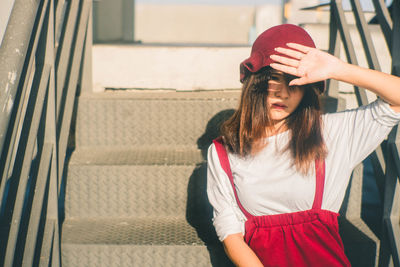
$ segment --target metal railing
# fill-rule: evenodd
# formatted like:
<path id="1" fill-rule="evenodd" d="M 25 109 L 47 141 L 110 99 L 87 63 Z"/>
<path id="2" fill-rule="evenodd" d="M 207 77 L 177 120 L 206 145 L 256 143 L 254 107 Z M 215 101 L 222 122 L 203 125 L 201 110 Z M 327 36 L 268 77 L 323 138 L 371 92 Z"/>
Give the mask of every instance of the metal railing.
<path id="1" fill-rule="evenodd" d="M 396 126 L 389 135 L 388 140 L 371 155 L 370 158 L 374 171 L 376 182 L 383 205 L 382 224 L 382 229 L 378 234 L 376 242 L 377 246 L 376 253 L 377 251 L 375 266 L 388 266 L 392 264 L 397 267 L 400 267 L 400 186 L 399 182 L 400 172 L 399 146 L 400 142 L 400 137 L 399 128 Z M 372 0 L 375 10 L 376 16 L 392 58 L 392 74 L 400 77 L 400 0 L 393 0 L 392 6 L 393 10 L 392 19 L 383 0 Z M 343 45 L 348 62 L 354 64 L 358 64 L 355 50 L 350 33 L 350 27 L 346 21 L 345 13 L 343 9 L 341 0 L 332 0 L 330 4 L 331 15 L 330 24 L 330 35 L 329 52 L 338 56 L 341 44 Z M 381 70 L 378 59 L 372 40 L 368 24 L 364 16 L 361 6 L 360 1 L 350 0 L 352 10 L 356 23 L 356 28 L 362 43 L 363 49 L 369 68 L 379 70 Z M 354 211 L 349 213 L 345 212 L 345 217 L 349 221 L 357 228 L 364 223 L 361 217 L 361 207 L 356 214 Z M 358 105 L 363 105 L 368 104 L 367 94 L 363 88 L 354 87 L 355 94 L 357 99 Z M 331 82 L 326 94 L 334 97 L 338 96 L 337 87 Z M 354 176 L 363 176 L 363 171 L 354 171 L 352 179 L 358 179 Z M 374 239 L 375 235 L 371 233 L 369 238 Z"/>
<path id="2" fill-rule="evenodd" d="M 91 19 L 92 0 L 39 0 L 35 1 L 15 0 L 13 8 L 0 51 L 0 88 L 5 89 L 0 95 L 0 103 L 2 110 L 0 116 L 0 266 L 61 266 L 59 219 L 63 174 L 76 95 L 82 90 L 91 90 L 91 46 L 92 42 Z"/>

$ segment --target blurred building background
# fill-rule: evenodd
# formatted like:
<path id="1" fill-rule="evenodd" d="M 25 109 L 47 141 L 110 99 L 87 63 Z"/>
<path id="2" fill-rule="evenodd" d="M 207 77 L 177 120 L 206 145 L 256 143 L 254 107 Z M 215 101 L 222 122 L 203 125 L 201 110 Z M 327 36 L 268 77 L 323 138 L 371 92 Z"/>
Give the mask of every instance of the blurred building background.
<path id="1" fill-rule="evenodd" d="M 329 23 L 328 10 L 324 6 L 310 10 L 301 10 L 307 7 L 320 5 L 329 2 L 325 0 L 267 0 L 235 1 L 219 0 L 215 1 L 197 0 L 180 1 L 176 0 L 112 0 L 95 0 L 94 5 L 94 42 L 116 42 L 121 41 L 126 42 L 133 41 L 147 43 L 175 43 L 198 44 L 216 44 L 245 45 L 252 42 L 256 36 L 269 27 L 283 23 L 304 24 Z M 370 1 L 364 1 L 363 10 L 373 10 Z M 349 7 L 348 0 L 343 7 Z"/>
<path id="2" fill-rule="evenodd" d="M 310 33 L 319 49 L 327 50 L 329 41 L 329 7 L 326 0 L 267 0 L 235 1 L 221 0 L 216 1 L 206 0 L 97 0 L 93 2 L 94 40 L 93 56 L 94 64 L 94 91 L 102 91 L 106 88 L 132 89 L 145 88 L 159 88 L 181 90 L 237 89 L 241 86 L 238 80 L 239 63 L 250 54 L 250 46 L 257 36 L 268 28 L 281 23 L 290 23 L 302 26 Z M 379 27 L 375 25 L 369 25 L 376 49 L 381 52 L 380 60 L 383 71 L 390 72 L 390 55 Z M 339 88 L 347 102 L 347 107 L 355 107 L 356 105 L 352 87 L 345 84 L 339 84 Z M 356 31 L 353 15 L 349 12 L 346 18 L 353 32 L 352 36 L 356 51 L 362 51 L 362 43 Z M 372 1 L 361 1 L 367 21 L 374 16 Z M 364 55 L 360 54 L 359 63 L 365 67 L 367 63 Z M 350 1 L 343 1 L 344 10 L 350 9 Z M 158 79 L 153 79 L 156 72 Z M 370 94 L 371 100 L 376 96 Z"/>

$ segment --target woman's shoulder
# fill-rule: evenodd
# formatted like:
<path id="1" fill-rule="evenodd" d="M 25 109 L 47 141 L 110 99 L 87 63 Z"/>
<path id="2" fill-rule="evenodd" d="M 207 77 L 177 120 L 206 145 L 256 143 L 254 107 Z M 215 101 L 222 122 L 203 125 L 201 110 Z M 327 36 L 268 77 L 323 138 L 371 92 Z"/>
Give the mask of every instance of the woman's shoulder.
<path id="1" fill-rule="evenodd" d="M 327 113 L 322 116 L 324 124 L 327 126 L 332 125 L 344 125 L 346 122 L 356 120 L 356 119 L 376 121 L 383 125 L 388 126 L 392 126 L 396 124 L 400 121 L 400 113 L 397 113 L 390 108 L 389 104 L 380 98 L 377 98 L 376 100 L 366 105 L 354 108 L 332 113 Z"/>

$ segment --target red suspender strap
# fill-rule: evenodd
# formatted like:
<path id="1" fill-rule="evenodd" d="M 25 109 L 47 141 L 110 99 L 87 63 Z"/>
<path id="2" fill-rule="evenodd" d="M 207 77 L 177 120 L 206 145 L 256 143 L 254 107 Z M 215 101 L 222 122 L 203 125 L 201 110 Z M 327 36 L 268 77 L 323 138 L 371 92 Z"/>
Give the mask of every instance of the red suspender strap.
<path id="1" fill-rule="evenodd" d="M 325 177 L 325 161 L 323 160 L 317 160 L 315 161 L 316 179 L 316 187 L 314 201 L 312 208 L 313 209 L 321 209 L 324 189 Z"/>
<path id="2" fill-rule="evenodd" d="M 236 201 L 239 207 L 248 220 L 249 219 L 254 216 L 247 212 L 241 204 L 239 199 L 237 195 L 237 192 L 235 187 L 233 178 L 227 153 L 221 138 L 218 138 L 214 140 L 213 141 L 219 158 L 220 164 L 223 169 L 228 176 L 231 184 L 232 186 Z"/>

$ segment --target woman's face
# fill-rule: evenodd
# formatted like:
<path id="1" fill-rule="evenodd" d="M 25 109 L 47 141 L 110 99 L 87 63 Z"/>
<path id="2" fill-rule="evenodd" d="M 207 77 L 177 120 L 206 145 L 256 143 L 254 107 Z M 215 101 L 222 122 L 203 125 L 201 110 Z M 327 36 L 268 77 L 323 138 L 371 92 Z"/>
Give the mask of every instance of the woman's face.
<path id="1" fill-rule="evenodd" d="M 304 90 L 297 86 L 293 87 L 288 87 L 288 82 L 285 78 L 282 72 L 274 71 L 271 74 L 271 78 L 268 82 L 268 92 L 267 101 L 269 109 L 271 119 L 275 124 L 279 124 L 285 120 L 289 115 L 293 113 L 300 103 L 302 99 L 304 94 Z"/>

